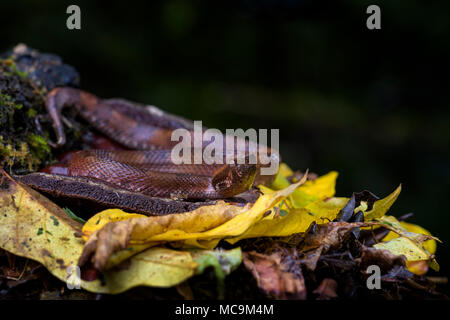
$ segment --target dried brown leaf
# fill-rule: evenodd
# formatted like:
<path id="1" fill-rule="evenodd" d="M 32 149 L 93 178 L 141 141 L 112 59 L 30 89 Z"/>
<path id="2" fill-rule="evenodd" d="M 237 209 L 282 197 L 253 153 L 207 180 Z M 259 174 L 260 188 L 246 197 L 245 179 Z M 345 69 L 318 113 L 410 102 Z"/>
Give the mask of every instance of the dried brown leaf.
<path id="1" fill-rule="evenodd" d="M 259 253 L 252 251 L 243 254 L 243 261 L 245 266 L 252 274 L 256 280 L 259 287 L 269 296 L 278 299 L 306 299 L 306 289 L 304 280 L 299 263 L 294 271 L 286 262 L 286 258 L 282 257 L 282 251 L 275 252 L 269 255 Z"/>
<path id="2" fill-rule="evenodd" d="M 318 295 L 317 299 L 320 300 L 327 300 L 335 298 L 339 297 L 338 296 L 336 292 L 337 290 L 338 284 L 334 279 L 328 278 L 324 278 L 326 279 L 323 279 L 318 288 L 312 292 Z"/>

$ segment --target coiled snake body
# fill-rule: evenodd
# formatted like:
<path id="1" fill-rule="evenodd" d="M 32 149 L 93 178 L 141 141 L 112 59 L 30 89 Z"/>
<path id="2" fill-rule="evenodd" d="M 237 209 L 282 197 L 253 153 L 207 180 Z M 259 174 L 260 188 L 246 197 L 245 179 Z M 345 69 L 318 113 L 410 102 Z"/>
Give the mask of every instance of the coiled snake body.
<path id="1" fill-rule="evenodd" d="M 248 190 L 255 183 L 261 183 L 273 180 L 274 176 L 263 176 L 259 174 L 260 164 L 185 164 L 177 165 L 172 162 L 170 156 L 172 147 L 177 143 L 171 140 L 173 130 L 181 128 L 187 129 L 193 136 L 193 122 L 189 120 L 167 113 L 155 107 L 141 105 L 121 99 L 101 99 L 89 93 L 73 88 L 56 88 L 49 93 L 46 100 L 46 107 L 53 124 L 57 139 L 56 143 L 48 142 L 51 146 L 57 148 L 65 143 L 65 135 L 61 117 L 61 110 L 68 106 L 75 107 L 79 114 L 96 129 L 127 148 L 139 150 L 116 151 L 90 150 L 77 152 L 68 163 L 66 171 L 53 171 L 57 173 L 63 173 L 73 177 L 85 177 L 130 191 L 156 197 L 192 199 L 213 199 L 228 198 Z M 269 156 L 279 162 L 278 152 L 267 148 Z"/>

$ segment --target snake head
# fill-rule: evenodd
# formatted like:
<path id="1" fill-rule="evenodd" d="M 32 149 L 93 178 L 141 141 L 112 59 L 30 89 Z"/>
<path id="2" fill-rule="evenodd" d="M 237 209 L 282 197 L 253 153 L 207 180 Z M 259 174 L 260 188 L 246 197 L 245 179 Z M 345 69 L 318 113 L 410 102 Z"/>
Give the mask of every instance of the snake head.
<path id="1" fill-rule="evenodd" d="M 256 165 L 252 164 L 241 164 L 237 165 L 225 165 L 217 170 L 212 179 L 212 184 L 215 190 L 218 194 L 224 198 L 228 198 L 246 191 L 250 189 L 253 184 L 256 174 L 257 169 Z"/>

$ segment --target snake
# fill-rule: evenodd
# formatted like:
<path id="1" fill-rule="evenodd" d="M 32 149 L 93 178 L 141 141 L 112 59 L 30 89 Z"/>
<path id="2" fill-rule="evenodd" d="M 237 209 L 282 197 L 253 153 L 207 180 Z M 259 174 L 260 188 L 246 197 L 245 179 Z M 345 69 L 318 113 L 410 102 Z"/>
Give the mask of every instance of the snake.
<path id="1" fill-rule="evenodd" d="M 83 90 L 70 87 L 58 87 L 48 93 L 45 103 L 56 137 L 56 141 L 47 141 L 51 147 L 58 148 L 67 143 L 62 118 L 62 110 L 67 107 L 73 107 L 80 116 L 94 128 L 129 150 L 84 150 L 76 152 L 66 164 L 57 165 L 46 171 L 53 175 L 86 178 L 106 185 L 152 197 L 179 199 L 226 199 L 247 191 L 255 184 L 272 182 L 276 175 L 260 175 L 261 163 L 187 164 L 174 164 L 171 159 L 172 149 L 178 142 L 171 139 L 174 130 L 182 128 L 194 136 L 194 121 L 163 111 L 155 106 L 141 104 L 118 98 L 102 99 Z M 267 154 L 279 162 L 279 152 L 266 147 Z M 200 148 L 205 148 L 208 142 L 202 142 Z M 248 144 L 245 144 L 246 160 L 248 151 Z"/>

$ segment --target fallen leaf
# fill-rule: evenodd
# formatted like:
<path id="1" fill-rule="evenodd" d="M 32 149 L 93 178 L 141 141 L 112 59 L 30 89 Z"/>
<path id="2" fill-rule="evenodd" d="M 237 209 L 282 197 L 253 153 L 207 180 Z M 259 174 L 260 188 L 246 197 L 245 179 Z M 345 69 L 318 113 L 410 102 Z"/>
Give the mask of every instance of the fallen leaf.
<path id="1" fill-rule="evenodd" d="M 407 261 L 406 264 L 407 269 L 414 274 L 419 275 L 423 275 L 427 273 L 429 267 L 427 261 Z"/>
<path id="2" fill-rule="evenodd" d="M 81 224 L 73 220 L 60 208 L 39 193 L 26 186 L 16 182 L 4 172 L 0 172 L 0 206 L 2 210 L 0 218 L 0 247 L 16 255 L 22 256 L 39 262 L 56 277 L 64 282 L 69 279 L 68 267 L 75 269 L 84 247 L 84 242 L 81 236 Z M 194 259 L 190 252 L 174 250 L 161 247 L 154 247 L 134 255 L 122 264 L 103 273 L 103 283 L 99 280 L 88 281 L 80 280 L 80 286 L 90 292 L 116 294 L 136 286 L 169 287 L 179 284 L 195 274 L 199 265 Z M 231 266 L 235 267 L 237 254 L 235 250 L 231 255 L 227 252 L 221 253 L 228 257 L 233 257 Z"/>
<path id="3" fill-rule="evenodd" d="M 410 223 L 403 221 L 399 221 L 400 225 L 406 230 L 414 233 L 427 235 L 431 236 L 431 233 L 427 230 L 422 227 L 415 224 Z M 432 239 L 428 240 L 423 243 L 425 249 L 431 254 L 435 254 L 437 245 L 436 240 Z M 392 231 L 389 234 L 385 236 L 382 240 L 384 242 L 391 240 L 398 237 L 398 234 Z"/>
<path id="4" fill-rule="evenodd" d="M 245 266 L 252 274 L 256 280 L 257 284 L 267 295 L 276 299 L 306 299 L 306 288 L 300 265 L 293 268 L 284 261 L 280 251 L 267 255 L 252 251 L 243 253 L 243 261 Z"/>
<path id="5" fill-rule="evenodd" d="M 291 203 L 293 208 L 302 208 L 315 201 L 334 196 L 335 190 L 336 180 L 338 176 L 337 172 L 333 171 L 317 178 L 313 181 L 309 180 L 307 181 L 299 187 L 288 197 Z M 263 194 L 272 194 L 275 190 L 279 190 L 290 185 L 289 180 L 279 172 L 274 182 L 270 188 L 263 186 L 258 186 L 260 190 Z M 308 177 L 305 173 L 304 177 Z"/>
<path id="6" fill-rule="evenodd" d="M 404 255 L 408 262 L 419 261 L 428 261 L 429 266 L 437 271 L 439 270 L 439 266 L 436 261 L 433 254 L 430 253 L 425 247 L 424 243 L 429 240 L 433 240 L 440 241 L 440 240 L 430 235 L 408 231 L 395 217 L 389 216 L 384 216 L 375 220 L 382 223 L 385 227 L 398 234 L 398 237 L 385 242 L 378 243 L 373 246 L 374 248 L 387 250 L 396 255 Z"/>
<path id="7" fill-rule="evenodd" d="M 394 266 L 405 266 L 406 260 L 405 256 L 398 256 L 387 250 L 383 250 L 370 247 L 362 246 L 361 252 L 361 256 L 355 260 L 361 270 L 366 270 L 369 266 L 373 265 L 377 265 L 382 273 L 387 273 L 391 271 Z"/>
<path id="8" fill-rule="evenodd" d="M 124 266 L 119 265 L 114 268 L 108 270 L 102 274 L 103 276 L 105 285 L 94 290 L 88 287 L 87 290 L 97 292 L 103 292 L 113 294 L 117 294 L 137 286 L 144 285 L 155 287 L 171 287 L 181 283 L 194 275 L 198 264 L 194 260 L 189 252 L 181 251 L 158 247 L 154 247 L 144 251 L 123 262 Z M 89 284 L 92 282 L 85 282 Z"/>
<path id="9" fill-rule="evenodd" d="M 42 195 L 28 187 L 17 183 L 3 171 L 0 171 L 0 206 L 1 210 L 0 221 L 0 247 L 16 255 L 25 257 L 40 262 L 55 276 L 63 281 L 67 279 L 67 267 L 75 267 L 83 248 L 83 241 L 81 237 L 81 224 L 71 219 L 64 211 Z"/>
<path id="10" fill-rule="evenodd" d="M 373 207 L 371 210 L 364 212 L 364 215 L 365 221 L 373 220 L 377 218 L 380 218 L 386 214 L 398 197 L 401 191 L 401 185 L 398 186 L 396 190 L 386 197 L 382 199 L 378 200 L 373 203 Z"/>
<path id="11" fill-rule="evenodd" d="M 107 223 L 128 220 L 132 218 L 146 218 L 146 215 L 129 213 L 123 211 L 119 209 L 108 209 L 99 213 L 92 217 L 84 224 L 82 229 L 83 233 L 83 237 L 86 241 L 92 233 L 104 227 Z"/>
<path id="12" fill-rule="evenodd" d="M 293 175 L 294 173 L 294 171 L 285 163 L 280 163 L 279 167 L 279 171 L 278 173 L 282 176 L 287 178 L 288 177 Z"/>
<path id="13" fill-rule="evenodd" d="M 424 275 L 428 270 L 428 265 L 427 261 L 407 261 L 406 264 L 408 270 L 415 274 L 420 275 Z M 400 225 L 408 231 L 420 234 L 431 235 L 429 231 L 417 225 L 401 221 L 400 220 Z M 435 255 L 437 245 L 436 240 L 432 239 L 424 241 L 423 246 L 431 255 Z M 398 234 L 392 231 L 390 231 L 381 241 L 386 242 L 398 237 Z"/>
<path id="14" fill-rule="evenodd" d="M 327 300 L 331 299 L 336 298 L 338 297 L 337 293 L 336 293 L 338 285 L 336 281 L 334 279 L 328 278 L 324 278 L 326 279 L 323 279 L 318 288 L 313 291 L 313 293 L 318 295 L 317 299 L 320 300 Z"/>
<path id="15" fill-rule="evenodd" d="M 176 286 L 177 293 L 178 292 L 184 299 L 185 300 L 194 300 L 194 295 L 190 286 L 189 285 L 188 281 L 185 281 Z"/>
<path id="16" fill-rule="evenodd" d="M 387 250 L 391 252 L 396 255 L 404 255 L 408 261 L 415 261 L 426 260 L 430 259 L 430 254 L 422 248 L 415 243 L 415 241 L 405 237 L 399 237 L 392 240 L 385 242 L 379 243 L 373 246 L 374 248 Z"/>
<path id="17" fill-rule="evenodd" d="M 214 250 L 200 250 L 196 249 L 192 250 L 189 250 L 195 260 L 199 264 L 196 270 L 196 274 L 202 274 L 207 267 L 212 267 L 216 276 L 217 282 L 218 299 L 223 299 L 225 296 L 225 277 L 233 271 L 241 264 L 242 260 L 242 253 L 240 247 L 229 250 L 222 250 L 218 249 Z"/>
<path id="18" fill-rule="evenodd" d="M 395 265 L 388 273 L 381 276 L 381 280 L 385 282 L 402 282 L 406 280 L 411 280 L 412 276 L 414 275 L 403 266 L 397 265 Z"/>
<path id="19" fill-rule="evenodd" d="M 331 222 L 324 224 L 316 225 L 314 229 L 303 235 L 303 240 L 299 245 L 297 249 L 302 258 L 302 262 L 309 270 L 314 271 L 321 256 L 323 254 L 334 248 L 338 248 L 342 245 L 344 241 L 355 228 L 363 227 L 368 225 L 367 223 L 357 222 L 353 223 L 341 222 Z"/>
<path id="20" fill-rule="evenodd" d="M 322 199 L 334 196 L 335 192 L 335 187 L 338 174 L 336 171 L 332 171 L 319 177 L 313 181 L 309 180 L 305 182 L 302 186 L 300 186 L 297 190 L 302 192 L 311 196 L 317 197 L 317 199 Z M 295 192 L 292 196 L 295 197 Z"/>
<path id="21" fill-rule="evenodd" d="M 315 230 L 305 234 L 303 243 L 302 244 L 302 250 L 307 249 L 319 247 L 323 247 L 325 252 L 332 248 L 340 246 L 353 229 L 369 225 L 368 224 L 359 222 L 352 223 L 342 222 L 329 222 L 329 223 L 318 225 L 316 226 Z"/>
<path id="22" fill-rule="evenodd" d="M 189 250 L 189 251 L 193 257 L 199 264 L 196 271 L 196 274 L 202 274 L 205 268 L 212 267 L 215 269 L 216 276 L 222 280 L 240 265 L 242 261 L 242 254 L 241 249 L 239 247 L 229 250 L 215 249 L 217 250 L 205 250 L 193 249 Z"/>
<path id="23" fill-rule="evenodd" d="M 346 203 L 348 199 L 346 198 L 327 198 L 329 199 L 316 201 L 308 205 L 304 208 L 290 210 L 285 216 L 276 218 L 270 217 L 260 220 L 252 226 L 243 234 L 237 237 L 227 239 L 227 242 L 233 244 L 240 240 L 247 238 L 266 237 L 282 237 L 289 236 L 293 234 L 307 231 L 310 226 L 313 222 L 318 223 L 324 223 L 334 220 L 339 212 Z"/>
<path id="24" fill-rule="evenodd" d="M 83 265 L 91 259 L 96 269 L 103 270 L 109 265 L 108 260 L 111 255 L 118 251 L 126 249 L 128 245 L 143 245 L 171 241 L 189 247 L 195 247 L 209 249 L 214 248 L 221 239 L 238 236 L 243 233 L 263 217 L 265 213 L 278 203 L 284 199 L 306 180 L 306 176 L 302 181 L 269 195 L 262 195 L 252 206 L 248 205 L 241 207 L 230 205 L 220 200 L 216 205 L 201 207 L 191 212 L 162 216 L 144 217 L 132 217 L 123 221 L 125 215 L 121 215 L 121 221 L 108 223 L 97 230 L 91 228 L 98 219 L 97 215 L 93 216 L 87 223 L 90 229 L 85 231 L 91 233 L 78 264 Z M 100 214 L 103 220 L 106 216 L 104 212 Z M 116 216 L 119 212 L 113 211 Z"/>

